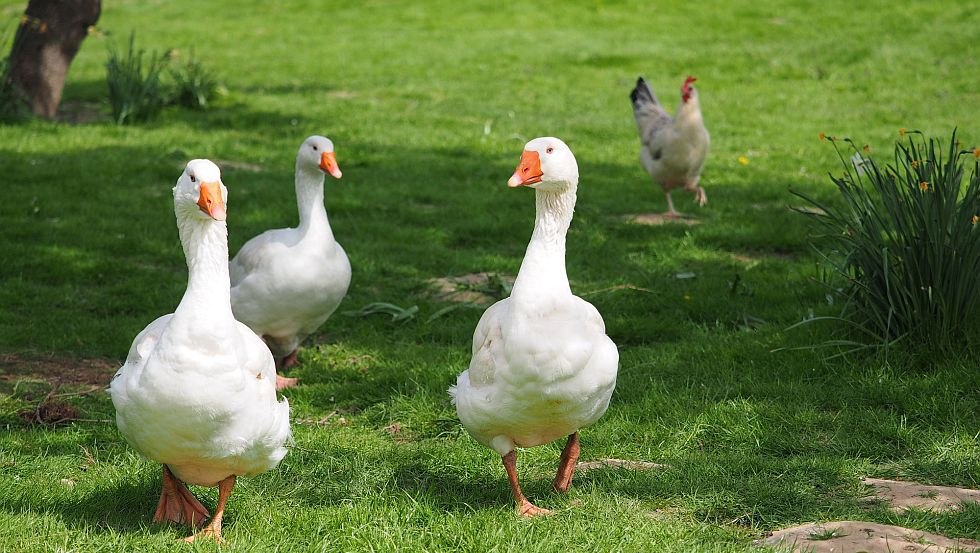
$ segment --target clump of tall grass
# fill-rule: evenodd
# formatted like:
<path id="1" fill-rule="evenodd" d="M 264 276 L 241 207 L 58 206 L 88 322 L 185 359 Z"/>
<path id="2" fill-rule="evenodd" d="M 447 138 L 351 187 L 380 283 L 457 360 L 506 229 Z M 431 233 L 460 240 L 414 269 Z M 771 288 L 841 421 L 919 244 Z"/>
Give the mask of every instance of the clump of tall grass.
<path id="1" fill-rule="evenodd" d="M 168 56 L 135 48 L 134 35 L 131 33 L 127 50 L 121 53 L 110 45 L 106 66 L 107 72 L 106 77 L 113 118 L 117 125 L 148 121 L 154 119 L 168 102 L 168 88 L 162 80 L 163 72 L 168 62 Z"/>
<path id="2" fill-rule="evenodd" d="M 844 308 L 838 316 L 812 318 L 803 323 L 829 319 L 842 323 L 847 332 L 843 339 L 831 342 L 847 351 L 906 342 L 912 350 L 951 353 L 968 347 L 980 321 L 980 184 L 979 149 L 961 150 L 954 130 L 944 157 L 941 142 L 917 131 L 903 132 L 894 149 L 893 161 L 883 166 L 848 139 L 830 139 L 845 169 L 841 177 L 830 175 L 843 203 L 839 207 L 825 204 L 799 192 L 792 192 L 818 209 L 800 210 L 815 220 L 820 230 L 813 245 L 838 285 L 843 280 Z M 972 175 L 965 177 L 967 167 L 972 165 Z M 845 155 L 841 143 L 847 144 Z"/>
<path id="3" fill-rule="evenodd" d="M 192 53 L 185 62 L 170 70 L 171 79 L 173 83 L 172 100 L 175 104 L 192 109 L 202 110 L 207 109 L 217 96 L 220 88 L 218 81 L 214 78 L 212 72 L 203 66 Z"/>

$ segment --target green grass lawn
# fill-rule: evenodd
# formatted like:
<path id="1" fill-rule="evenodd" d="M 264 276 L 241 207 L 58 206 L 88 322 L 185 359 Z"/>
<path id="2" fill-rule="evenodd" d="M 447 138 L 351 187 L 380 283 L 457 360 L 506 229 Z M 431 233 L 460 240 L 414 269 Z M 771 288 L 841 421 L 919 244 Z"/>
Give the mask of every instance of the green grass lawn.
<path id="1" fill-rule="evenodd" d="M 822 2 L 806 8 L 776 1 L 487 3 L 463 2 L 244 2 L 105 2 L 98 35 L 87 39 L 70 72 L 65 105 L 100 110 L 104 120 L 76 125 L 36 121 L 0 128 L 0 353 L 30 359 L 56 354 L 70 375 L 78 358 L 123 359 L 134 336 L 155 317 L 173 311 L 185 287 L 186 272 L 174 221 L 171 188 L 188 158 L 216 159 L 230 192 L 229 229 L 232 252 L 257 232 L 297 223 L 292 177 L 296 149 L 310 133 L 332 137 L 344 178 L 326 184 L 326 203 L 335 234 L 350 256 L 355 276 L 340 312 L 382 301 L 420 309 L 412 320 L 334 315 L 300 354 L 302 386 L 288 391 L 297 445 L 275 471 L 238 481 L 224 521 L 228 550 L 743 551 L 768 530 L 811 521 L 864 518 L 959 537 L 980 539 L 980 506 L 947 515 L 920 511 L 899 515 L 864 499 L 863 474 L 975 488 L 980 478 L 980 390 L 975 359 L 951 359 L 928 366 L 908 354 L 826 361 L 818 351 L 773 351 L 827 340 L 826 329 L 784 331 L 810 313 L 827 309 L 805 217 L 793 212 L 792 188 L 834 202 L 828 171 L 839 172 L 839 160 L 817 133 L 850 137 L 887 157 L 901 127 L 945 138 L 955 125 L 965 146 L 980 143 L 980 64 L 975 47 L 980 15 L 969 3 Z M 518 520 L 499 457 L 470 438 L 458 422 L 445 390 L 466 366 L 479 309 L 458 309 L 429 321 L 444 305 L 430 295 L 427 279 L 483 271 L 516 275 L 534 221 L 532 193 L 505 187 L 526 140 L 543 134 L 562 137 L 578 157 L 582 179 L 566 257 L 572 289 L 598 307 L 621 354 L 619 384 L 606 417 L 582 433 L 582 460 L 615 458 L 659 462 L 667 467 L 645 471 L 598 469 L 577 476 L 567 497 L 549 491 L 561 444 L 521 451 L 518 465 L 528 498 L 558 514 L 538 520 Z M 27 424 L 17 412 L 34 407 L 52 390 L 47 383 L 0 377 L 0 551 L 214 550 L 215 544 L 176 544 L 187 529 L 152 524 L 160 469 L 127 446 L 114 427 L 112 403 L 103 392 L 63 397 L 83 420 L 60 426 Z M 696 75 L 713 147 L 702 180 L 710 201 L 703 210 L 676 193 L 678 209 L 697 215 L 700 225 L 639 226 L 623 223 L 623 215 L 662 211 L 666 202 L 641 169 L 628 93 L 641 73 L 673 109 L 685 75 Z M 109 43 L 123 47 L 131 31 L 148 50 L 190 52 L 215 71 L 230 94 L 206 113 L 170 108 L 155 122 L 126 128 L 109 124 L 103 70 Z M 26 2 L 1 0 L 0 27 L 13 28 Z M 217 493 L 197 489 L 211 507 Z M 57 393 L 86 390 L 66 384 Z"/>

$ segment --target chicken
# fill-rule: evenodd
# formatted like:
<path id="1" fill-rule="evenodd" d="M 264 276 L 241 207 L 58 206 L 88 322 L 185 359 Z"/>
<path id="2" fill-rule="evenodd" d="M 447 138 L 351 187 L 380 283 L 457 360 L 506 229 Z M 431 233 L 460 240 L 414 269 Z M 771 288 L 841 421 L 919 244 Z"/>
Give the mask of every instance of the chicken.
<path id="1" fill-rule="evenodd" d="M 681 216 L 674 207 L 671 195 L 672 190 L 679 187 L 694 193 L 696 202 L 702 206 L 707 202 L 706 194 L 699 181 L 709 147 L 709 135 L 702 118 L 697 91 L 692 85 L 696 78 L 688 76 L 681 88 L 681 103 L 673 118 L 665 111 L 650 87 L 642 77 L 638 78 L 637 83 L 630 95 L 641 143 L 640 161 L 655 183 L 659 184 L 666 195 L 668 210 L 663 216 L 674 218 Z"/>

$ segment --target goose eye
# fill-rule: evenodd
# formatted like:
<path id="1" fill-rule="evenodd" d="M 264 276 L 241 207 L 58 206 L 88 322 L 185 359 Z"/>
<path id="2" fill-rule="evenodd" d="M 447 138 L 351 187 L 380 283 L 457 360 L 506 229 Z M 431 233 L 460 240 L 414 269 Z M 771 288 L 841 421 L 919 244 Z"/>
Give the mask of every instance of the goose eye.
<path id="1" fill-rule="evenodd" d="M 546 149 L 546 153 L 550 154 L 553 153 L 554 149 L 553 147 L 549 147 Z"/>
<path id="2" fill-rule="evenodd" d="M 316 147 L 315 145 L 312 147 L 314 151 L 318 151 L 317 145 Z"/>
<path id="3" fill-rule="evenodd" d="M 193 174 L 189 176 L 191 177 L 190 178 L 191 182 L 196 182 L 196 178 Z"/>

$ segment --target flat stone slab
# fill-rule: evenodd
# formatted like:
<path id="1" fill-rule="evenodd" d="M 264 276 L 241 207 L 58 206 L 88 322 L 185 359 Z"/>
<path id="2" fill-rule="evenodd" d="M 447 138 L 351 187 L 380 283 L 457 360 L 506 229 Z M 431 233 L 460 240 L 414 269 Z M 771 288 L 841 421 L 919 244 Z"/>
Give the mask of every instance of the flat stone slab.
<path id="1" fill-rule="evenodd" d="M 605 468 L 611 468 L 633 470 L 650 470 L 667 468 L 667 465 L 652 462 L 635 460 L 627 460 L 611 458 L 595 460 L 576 463 L 576 471 L 580 473 L 584 473 L 590 470 Z"/>
<path id="2" fill-rule="evenodd" d="M 469 303 L 479 305 L 490 305 L 502 297 L 509 296 L 509 291 L 515 280 L 514 276 L 496 273 L 480 272 L 450 277 L 434 278 L 427 281 L 429 285 L 433 288 L 434 294 L 439 300 L 456 303 Z M 498 289 L 502 286 L 506 287 L 506 294 L 495 294 L 491 292 L 504 292 Z"/>
<path id="3" fill-rule="evenodd" d="M 967 539 L 952 539 L 943 536 L 896 526 L 860 521 L 838 521 L 823 523 L 813 523 L 780 530 L 763 540 L 757 541 L 755 545 L 792 547 L 791 551 L 803 553 L 955 553 L 976 551 L 980 550 L 980 542 Z"/>
<path id="4" fill-rule="evenodd" d="M 624 220 L 629 223 L 644 225 L 655 226 L 667 224 L 674 224 L 695 225 L 700 224 L 700 220 L 688 216 L 670 217 L 666 216 L 662 213 L 648 213 L 644 214 L 636 214 L 624 216 Z"/>
<path id="5" fill-rule="evenodd" d="M 911 508 L 942 511 L 959 510 L 964 502 L 980 502 L 980 490 L 942 486 L 925 485 L 914 482 L 872 478 L 864 478 L 863 482 L 874 488 L 874 497 L 888 502 L 893 510 L 899 512 Z"/>

